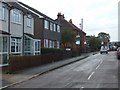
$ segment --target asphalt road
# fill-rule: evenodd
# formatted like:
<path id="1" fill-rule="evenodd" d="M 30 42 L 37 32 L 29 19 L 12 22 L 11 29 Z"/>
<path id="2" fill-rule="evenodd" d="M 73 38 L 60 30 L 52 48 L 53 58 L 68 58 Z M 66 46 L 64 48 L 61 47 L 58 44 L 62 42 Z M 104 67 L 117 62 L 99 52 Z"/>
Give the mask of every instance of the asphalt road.
<path id="1" fill-rule="evenodd" d="M 114 52 L 110 52 L 107 54 L 100 54 L 92 55 L 92 56 L 77 62 L 60 68 L 37 77 L 27 81 L 14 86 L 14 87 L 11 88 L 118 88 L 118 64 L 120 61 L 120 60 L 118 61 L 115 54 L 117 54 Z"/>

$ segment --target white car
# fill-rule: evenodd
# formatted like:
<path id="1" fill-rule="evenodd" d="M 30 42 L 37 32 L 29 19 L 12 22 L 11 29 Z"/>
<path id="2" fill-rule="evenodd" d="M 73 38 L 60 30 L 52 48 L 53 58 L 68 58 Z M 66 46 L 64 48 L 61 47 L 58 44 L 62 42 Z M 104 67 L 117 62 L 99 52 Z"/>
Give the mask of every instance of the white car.
<path id="1" fill-rule="evenodd" d="M 104 53 L 108 54 L 108 47 L 106 46 L 101 46 L 100 53 L 100 54 Z"/>

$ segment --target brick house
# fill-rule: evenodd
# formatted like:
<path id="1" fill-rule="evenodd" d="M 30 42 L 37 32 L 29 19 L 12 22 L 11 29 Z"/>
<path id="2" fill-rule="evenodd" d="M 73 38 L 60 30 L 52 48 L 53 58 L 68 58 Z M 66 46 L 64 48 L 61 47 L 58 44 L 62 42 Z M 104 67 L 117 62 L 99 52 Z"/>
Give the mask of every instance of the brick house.
<path id="1" fill-rule="evenodd" d="M 64 46 L 62 43 L 62 48 L 66 47 L 70 47 L 73 51 L 84 52 L 85 50 L 86 35 L 87 34 L 83 31 L 79 29 L 81 28 L 79 28 L 72 23 L 72 19 L 68 20 L 70 21 L 65 20 L 64 13 L 62 16 L 61 13 L 58 13 L 56 21 L 58 21 L 61 25 L 61 30 L 66 30 L 64 29 L 72 31 L 75 35 L 76 37 L 76 43 L 70 43 L 66 45 L 68 46 Z"/>
<path id="2" fill-rule="evenodd" d="M 61 38 L 61 31 L 60 24 L 51 18 L 37 10 L 27 5 L 22 3 L 23 2 L 19 2 L 19 3 L 28 8 L 36 13 L 39 17 L 36 17 L 35 20 L 35 32 L 36 36 L 38 36 L 41 40 L 41 47 L 44 48 L 60 48 Z"/>

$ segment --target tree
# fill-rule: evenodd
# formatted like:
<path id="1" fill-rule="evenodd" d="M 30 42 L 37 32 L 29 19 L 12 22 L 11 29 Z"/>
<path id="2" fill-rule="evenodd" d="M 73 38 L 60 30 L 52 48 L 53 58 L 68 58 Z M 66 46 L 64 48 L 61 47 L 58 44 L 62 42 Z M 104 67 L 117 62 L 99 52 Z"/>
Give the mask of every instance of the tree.
<path id="1" fill-rule="evenodd" d="M 87 36 L 87 44 L 89 44 L 89 46 L 92 51 L 99 50 L 101 45 L 101 39 L 99 37 L 91 36 Z"/>
<path id="2" fill-rule="evenodd" d="M 100 37 L 103 43 L 104 42 L 109 42 L 110 40 L 110 35 L 104 32 L 100 32 L 98 35 L 98 37 Z"/>
<path id="3" fill-rule="evenodd" d="M 64 45 L 68 43 L 74 43 L 75 41 L 75 37 L 76 37 L 74 33 L 72 31 L 68 30 L 62 30 L 62 44 Z"/>

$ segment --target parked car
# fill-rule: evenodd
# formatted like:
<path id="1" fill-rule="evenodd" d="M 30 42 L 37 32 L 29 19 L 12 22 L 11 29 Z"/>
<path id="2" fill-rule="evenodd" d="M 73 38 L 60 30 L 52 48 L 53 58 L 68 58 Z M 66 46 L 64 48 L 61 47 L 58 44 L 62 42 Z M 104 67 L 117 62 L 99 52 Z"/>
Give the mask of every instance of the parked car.
<path id="1" fill-rule="evenodd" d="M 117 58 L 120 59 L 120 46 L 117 50 Z"/>
<path id="2" fill-rule="evenodd" d="M 104 53 L 108 54 L 108 47 L 106 46 L 101 46 L 100 53 L 100 54 Z"/>

